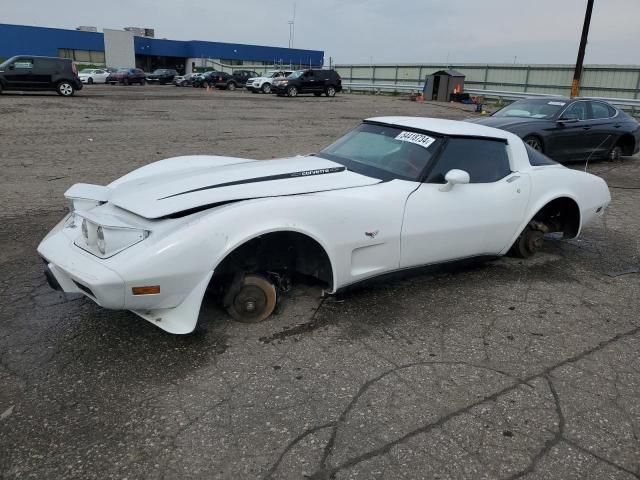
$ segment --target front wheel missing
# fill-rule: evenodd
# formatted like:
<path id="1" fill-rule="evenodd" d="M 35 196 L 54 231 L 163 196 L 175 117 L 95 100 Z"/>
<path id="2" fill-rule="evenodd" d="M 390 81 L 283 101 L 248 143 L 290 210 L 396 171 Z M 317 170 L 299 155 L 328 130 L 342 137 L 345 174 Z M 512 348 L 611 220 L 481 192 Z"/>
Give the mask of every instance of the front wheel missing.
<path id="1" fill-rule="evenodd" d="M 225 304 L 227 307 L 227 312 L 237 321 L 245 323 L 255 323 L 260 322 L 268 318 L 273 312 L 276 306 L 277 298 L 276 288 L 273 282 L 261 275 L 252 274 L 237 278 L 231 286 L 225 300 Z"/>

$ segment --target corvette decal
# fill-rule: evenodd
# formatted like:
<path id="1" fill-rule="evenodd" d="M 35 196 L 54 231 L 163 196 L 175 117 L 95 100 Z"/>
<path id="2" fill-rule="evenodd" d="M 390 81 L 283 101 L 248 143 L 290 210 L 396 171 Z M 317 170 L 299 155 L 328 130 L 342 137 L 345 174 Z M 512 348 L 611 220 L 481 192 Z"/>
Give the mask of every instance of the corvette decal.
<path id="1" fill-rule="evenodd" d="M 174 194 L 157 199 L 161 200 L 196 192 L 201 191 L 231 186 L 254 183 L 296 178 L 335 173 L 346 171 L 346 167 L 331 167 L 329 168 L 325 168 L 288 173 L 254 178 L 234 181 L 202 187 Z"/>

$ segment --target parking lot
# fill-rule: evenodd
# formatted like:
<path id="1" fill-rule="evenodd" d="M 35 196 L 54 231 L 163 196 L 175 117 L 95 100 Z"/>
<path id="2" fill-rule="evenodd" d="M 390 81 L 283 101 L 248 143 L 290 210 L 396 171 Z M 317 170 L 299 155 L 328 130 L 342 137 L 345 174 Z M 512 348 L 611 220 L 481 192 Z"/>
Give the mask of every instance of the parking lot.
<path id="1" fill-rule="evenodd" d="M 608 180 L 613 198 L 608 214 L 585 229 L 579 240 L 548 240 L 543 252 L 528 260 L 509 258 L 444 268 L 322 299 L 316 287 L 299 286 L 287 295 L 276 317 L 257 325 L 236 324 L 214 305 L 206 305 L 196 332 L 186 336 L 171 336 L 129 312 L 105 311 L 83 297 L 67 300 L 47 287 L 36 245 L 67 210 L 63 192 L 75 182 L 106 184 L 134 168 L 162 158 L 191 154 L 219 154 L 261 159 L 315 152 L 368 116 L 417 115 L 459 119 L 472 115 L 470 106 L 410 102 L 404 97 L 338 94 L 335 98 L 280 98 L 269 95 L 156 86 L 90 86 L 68 100 L 53 94 L 1 95 L 0 221 L 0 478 L 157 479 L 223 478 L 242 479 L 352 479 L 431 478 L 640 479 L 640 253 L 640 157 L 589 165 L 589 170 Z"/>

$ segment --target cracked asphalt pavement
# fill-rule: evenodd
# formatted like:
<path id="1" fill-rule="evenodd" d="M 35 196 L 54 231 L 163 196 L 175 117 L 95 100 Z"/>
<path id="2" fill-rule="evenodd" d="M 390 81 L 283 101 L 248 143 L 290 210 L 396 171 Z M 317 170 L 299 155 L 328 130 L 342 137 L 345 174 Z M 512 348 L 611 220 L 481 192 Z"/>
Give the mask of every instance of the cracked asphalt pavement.
<path id="1" fill-rule="evenodd" d="M 178 155 L 207 153 L 263 158 L 316 151 L 369 115 L 399 114 L 462 118 L 472 114 L 457 105 L 410 102 L 402 98 L 344 94 L 333 98 L 291 98 L 167 87 L 92 87 L 70 100 L 46 94 L 0 96 L 2 124 L 0 245 L 0 479 L 158 479 L 516 479 L 640 479 L 640 275 L 633 270 L 640 265 L 640 158 L 590 164 L 589 170 L 604 177 L 611 185 L 612 201 L 608 213 L 572 241 L 548 240 L 542 252 L 528 261 L 506 258 L 429 270 L 418 275 L 323 298 L 315 286 L 297 285 L 284 299 L 277 315 L 259 325 L 236 324 L 214 305 L 204 305 L 197 331 L 187 336 L 171 336 L 128 312 L 105 311 L 85 298 L 65 298 L 47 287 L 35 248 L 42 237 L 65 213 L 64 191 L 75 182 L 106 183 L 137 167 L 158 159 Z"/>

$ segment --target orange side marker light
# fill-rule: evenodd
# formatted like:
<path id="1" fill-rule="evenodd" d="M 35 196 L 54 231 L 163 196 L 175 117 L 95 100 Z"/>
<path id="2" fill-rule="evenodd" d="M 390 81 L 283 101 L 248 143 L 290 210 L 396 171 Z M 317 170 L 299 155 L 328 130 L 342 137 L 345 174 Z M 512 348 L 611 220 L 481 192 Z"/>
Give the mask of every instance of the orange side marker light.
<path id="1" fill-rule="evenodd" d="M 160 288 L 159 284 L 154 286 L 150 286 L 132 287 L 132 294 L 135 295 L 144 295 L 159 294 L 160 292 Z"/>

